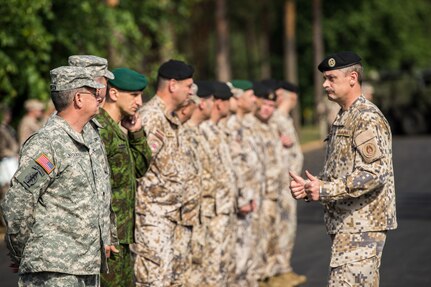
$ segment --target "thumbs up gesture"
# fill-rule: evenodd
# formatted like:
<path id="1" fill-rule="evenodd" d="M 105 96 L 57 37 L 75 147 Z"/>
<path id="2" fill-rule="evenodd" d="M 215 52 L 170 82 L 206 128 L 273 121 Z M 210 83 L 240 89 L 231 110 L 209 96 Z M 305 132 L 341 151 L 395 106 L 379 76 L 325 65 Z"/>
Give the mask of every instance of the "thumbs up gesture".
<path id="1" fill-rule="evenodd" d="M 304 186 L 305 192 L 307 195 L 308 199 L 315 201 L 318 201 L 320 198 L 320 187 L 321 183 L 319 179 L 311 174 L 307 169 L 305 172 L 305 173 L 308 179 Z"/>
<path id="2" fill-rule="evenodd" d="M 292 196 L 296 199 L 302 199 L 307 197 L 307 195 L 305 191 L 305 185 L 306 183 L 304 179 L 300 176 L 291 171 L 289 171 L 289 175 L 290 175 L 292 179 L 290 183 L 290 188 Z"/>

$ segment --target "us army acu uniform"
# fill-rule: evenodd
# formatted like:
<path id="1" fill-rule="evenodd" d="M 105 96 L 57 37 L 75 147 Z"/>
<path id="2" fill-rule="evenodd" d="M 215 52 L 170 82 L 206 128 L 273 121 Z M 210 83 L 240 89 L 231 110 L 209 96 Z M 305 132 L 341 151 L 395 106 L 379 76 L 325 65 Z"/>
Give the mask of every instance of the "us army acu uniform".
<path id="1" fill-rule="evenodd" d="M 221 180 L 222 185 L 217 188 L 215 192 L 215 216 L 209 219 L 209 222 L 203 223 L 208 225 L 208 234 L 204 256 L 204 266 L 206 274 L 205 281 L 208 286 L 229 286 L 234 279 L 235 275 L 235 265 L 234 258 L 236 233 L 234 232 L 236 208 L 236 197 L 237 190 L 235 178 L 232 168 L 232 162 L 226 140 L 225 136 L 216 124 L 209 120 L 204 122 L 200 126 L 201 130 L 206 140 L 208 141 L 212 151 L 211 156 L 212 164 L 217 167 L 213 176 Z"/>
<path id="2" fill-rule="evenodd" d="M 279 240 L 280 248 L 279 265 L 281 274 L 292 272 L 291 261 L 292 252 L 296 234 L 297 218 L 297 205 L 296 201 L 292 196 L 289 189 L 290 177 L 284 174 L 283 178 L 282 195 L 279 202 L 281 210 L 280 219 Z M 280 111 L 276 110 L 270 120 L 278 134 L 288 136 L 293 141 L 293 145 L 290 147 L 282 147 L 282 161 L 285 171 L 290 170 L 294 171 L 296 174 L 300 174 L 303 166 L 303 156 L 296 131 L 294 127 L 293 120 L 289 115 L 283 115 Z"/>
<path id="3" fill-rule="evenodd" d="M 390 126 L 376 106 L 361 96 L 348 110 L 338 114 L 333 124 L 329 135 L 324 169 L 321 176 L 322 186 L 320 197 L 325 206 L 325 221 L 327 230 L 333 241 L 331 260 L 330 286 L 341 286 L 346 276 L 354 278 L 349 278 L 349 282 L 361 282 L 362 286 L 377 286 L 379 277 L 378 270 L 387 230 L 395 229 L 397 225 L 395 207 L 395 195 Z"/>
<path id="4" fill-rule="evenodd" d="M 183 137 L 194 151 L 201 171 L 199 172 L 201 185 L 200 189 L 199 210 L 199 223 L 193 226 L 192 239 L 192 260 L 191 271 L 187 273 L 187 284 L 184 286 L 194 286 L 198 287 L 202 285 L 207 274 L 204 269 L 203 265 L 204 257 L 204 251 L 208 234 L 208 228 L 207 224 L 215 215 L 215 190 L 220 184 L 218 180 L 214 176 L 216 167 L 213 166 L 210 158 L 211 148 L 203 136 L 198 126 L 193 126 L 186 122 L 183 126 Z"/>
<path id="5" fill-rule="evenodd" d="M 12 185 L 2 203 L 2 207 L 7 224 L 6 242 L 13 262 L 19 264 L 20 286 L 43 286 L 39 283 L 61 286 L 71 286 L 77 284 L 81 286 L 99 286 L 99 273 L 107 271 L 104 246 L 115 244 L 115 226 L 111 220 L 110 213 L 111 195 L 109 181 L 109 172 L 102 143 L 95 129 L 87 122 L 81 133 L 77 132 L 62 118 L 54 114 L 49 120 L 46 125 L 26 142 L 21 151 L 19 168 L 12 181 Z M 51 71 L 52 91 L 74 89 L 86 86 L 99 89 L 104 86 L 94 82 L 85 69 L 74 67 L 61 67 Z"/>
<path id="6" fill-rule="evenodd" d="M 156 95 L 144 106 L 141 112 L 142 121 L 153 158 L 148 171 L 144 177 L 139 180 L 136 208 L 136 243 L 133 249 L 136 253 L 135 272 L 137 286 L 169 286 L 174 279 L 174 245 L 175 237 L 176 232 L 184 227 L 178 224 L 180 220 L 180 210 L 182 203 L 182 195 L 184 187 L 181 181 L 180 172 L 181 167 L 174 156 L 180 152 L 177 132 L 180 122 L 175 115 L 166 112 L 165 103 Z"/>

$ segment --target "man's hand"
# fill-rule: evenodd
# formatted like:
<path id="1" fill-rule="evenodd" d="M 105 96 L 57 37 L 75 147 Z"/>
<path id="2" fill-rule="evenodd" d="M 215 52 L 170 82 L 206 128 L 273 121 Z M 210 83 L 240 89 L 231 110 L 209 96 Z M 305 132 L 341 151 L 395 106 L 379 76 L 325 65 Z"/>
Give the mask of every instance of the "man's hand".
<path id="1" fill-rule="evenodd" d="M 107 258 L 110 258 L 111 254 L 111 252 L 115 254 L 120 252 L 118 251 L 120 250 L 116 249 L 117 248 L 113 245 L 109 246 L 105 246 L 105 253 Z"/>
<path id="2" fill-rule="evenodd" d="M 142 121 L 141 121 L 139 113 L 134 113 L 136 114 L 132 116 L 126 117 L 121 121 L 121 125 L 129 131 L 132 132 L 136 132 L 140 130 L 141 130 L 142 126 Z"/>
<path id="3" fill-rule="evenodd" d="M 290 171 L 289 170 L 289 175 L 290 175 L 292 179 L 290 183 L 290 188 L 292 196 L 296 199 L 303 199 L 307 197 L 307 193 L 305 191 L 305 186 L 306 182 L 305 181 L 302 177 L 295 174 L 294 172 Z"/>
<path id="4" fill-rule="evenodd" d="M 306 170 L 305 172 L 307 177 L 309 180 L 305 185 L 305 191 L 309 200 L 318 201 L 320 198 L 320 187 L 321 183 L 319 179 Z"/>
<path id="5" fill-rule="evenodd" d="M 285 135 L 281 135 L 280 138 L 280 139 L 282 143 L 285 148 L 289 148 L 293 146 L 294 142 L 293 141 L 290 137 Z"/>

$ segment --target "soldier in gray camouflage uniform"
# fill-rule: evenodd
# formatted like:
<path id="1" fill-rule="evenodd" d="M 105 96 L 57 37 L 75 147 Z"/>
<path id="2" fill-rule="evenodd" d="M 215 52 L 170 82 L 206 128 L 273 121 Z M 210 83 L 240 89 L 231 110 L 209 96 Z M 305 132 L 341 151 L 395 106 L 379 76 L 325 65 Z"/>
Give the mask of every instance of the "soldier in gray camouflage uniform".
<path id="1" fill-rule="evenodd" d="M 106 262 L 105 247 L 116 243 L 116 230 L 110 211 L 111 195 L 109 181 L 109 171 L 102 143 L 94 128 L 88 123 L 97 112 L 103 97 L 97 95 L 97 89 L 104 87 L 93 80 L 91 74 L 82 67 L 58 67 L 51 71 L 51 96 L 58 113 L 50 118 L 47 124 L 26 142 L 21 151 L 19 168 L 12 181 L 12 185 L 2 203 L 2 207 L 7 225 L 6 241 L 13 265 L 19 267 L 19 286 L 99 286 L 99 273 L 107 271 Z"/>
<path id="2" fill-rule="evenodd" d="M 324 204 L 324 216 L 327 230 L 332 240 L 332 252 L 330 264 L 329 286 L 379 286 L 379 268 L 387 231 L 397 228 L 395 204 L 395 192 L 392 159 L 392 138 L 389 124 L 379 109 L 361 95 L 361 85 L 363 70 L 360 57 L 352 52 L 339 52 L 324 59 L 318 67 L 323 74 L 325 80 L 323 84 L 329 99 L 339 104 L 341 109 L 332 125 L 328 140 L 326 159 L 323 171 L 318 178 L 306 171 L 307 181 L 292 172 L 291 191 L 296 199 L 307 198 L 307 200 L 319 201 Z"/>
<path id="3" fill-rule="evenodd" d="M 142 123 L 147 136 L 147 140 L 152 152 L 152 160 L 149 169 L 143 178 L 139 179 L 136 201 L 136 225 L 135 229 L 136 243 L 132 248 L 136 255 L 135 266 L 136 286 L 182 286 L 181 272 L 187 263 L 183 259 L 187 257 L 178 256 L 175 252 L 176 246 L 188 246 L 190 228 L 181 225 L 180 210 L 183 202 L 182 196 L 185 189 L 181 170 L 184 168 L 181 160 L 177 160 L 176 155 L 181 153 L 178 138 L 178 129 L 181 124 L 174 111 L 191 96 L 193 80 L 193 68 L 181 61 L 171 60 L 160 66 L 158 73 L 157 93 L 149 102 L 145 104 L 141 112 Z M 191 250 L 184 250 L 185 254 Z"/>

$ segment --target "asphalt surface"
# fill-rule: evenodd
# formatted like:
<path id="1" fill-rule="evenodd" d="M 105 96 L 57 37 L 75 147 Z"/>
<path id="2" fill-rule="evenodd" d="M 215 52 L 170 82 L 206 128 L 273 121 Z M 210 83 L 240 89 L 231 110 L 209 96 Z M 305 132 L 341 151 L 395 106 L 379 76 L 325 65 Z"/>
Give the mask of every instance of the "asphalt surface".
<path id="1" fill-rule="evenodd" d="M 393 151 L 396 187 L 397 200 L 398 230 L 388 232 L 387 240 L 382 259 L 380 285 L 382 287 L 431 287 L 431 136 L 424 137 L 395 138 L 393 144 Z M 298 228 L 296 244 L 292 260 L 292 264 L 296 272 L 307 276 L 308 282 L 302 286 L 309 287 L 317 287 L 326 286 L 328 268 L 330 253 L 330 241 L 324 228 L 322 207 L 317 203 L 298 202 Z M 4 242 L 0 241 L 0 287 L 17 287 L 17 275 L 10 272 L 8 267 L 9 263 Z M 324 150 L 320 148 L 306 153 L 304 167 L 316 175 L 323 167 L 324 155 Z"/>

